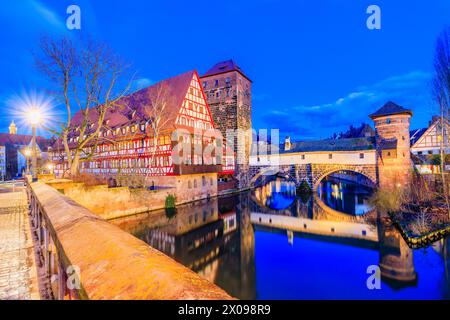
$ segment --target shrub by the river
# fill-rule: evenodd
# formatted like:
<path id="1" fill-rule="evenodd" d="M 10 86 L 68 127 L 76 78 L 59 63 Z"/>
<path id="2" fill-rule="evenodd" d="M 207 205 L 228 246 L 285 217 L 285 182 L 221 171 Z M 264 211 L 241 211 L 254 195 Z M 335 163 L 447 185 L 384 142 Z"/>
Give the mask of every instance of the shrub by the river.
<path id="1" fill-rule="evenodd" d="M 392 213 L 399 212 L 401 208 L 403 201 L 403 192 L 400 188 L 396 187 L 391 190 L 378 189 L 372 196 L 369 200 L 370 206 L 376 207 L 380 212 L 385 213 Z"/>
<path id="2" fill-rule="evenodd" d="M 176 198 L 175 196 L 170 194 L 170 195 L 167 196 L 165 200 L 165 209 L 167 217 L 172 218 L 176 213 Z"/>
<path id="3" fill-rule="evenodd" d="M 304 180 L 303 180 L 300 185 L 297 189 L 297 193 L 299 196 L 302 202 L 305 203 L 309 200 L 312 194 L 312 191 L 308 183 Z"/>
<path id="4" fill-rule="evenodd" d="M 311 188 L 308 183 L 304 180 L 303 180 L 297 190 L 298 193 L 301 194 L 305 194 L 310 195 L 312 192 Z"/>

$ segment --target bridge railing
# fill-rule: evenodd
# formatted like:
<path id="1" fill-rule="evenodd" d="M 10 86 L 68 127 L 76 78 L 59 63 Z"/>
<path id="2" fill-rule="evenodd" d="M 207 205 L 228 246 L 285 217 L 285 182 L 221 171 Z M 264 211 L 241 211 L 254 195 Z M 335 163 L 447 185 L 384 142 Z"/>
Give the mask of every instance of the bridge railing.
<path id="1" fill-rule="evenodd" d="M 50 291 L 55 299 L 116 299 L 133 300 L 156 299 L 232 299 L 229 295 L 215 285 L 128 233 L 100 218 L 85 208 L 60 193 L 55 189 L 41 182 L 32 183 L 26 180 L 32 228 L 36 235 L 36 245 L 40 254 L 42 269 L 50 283 Z"/>

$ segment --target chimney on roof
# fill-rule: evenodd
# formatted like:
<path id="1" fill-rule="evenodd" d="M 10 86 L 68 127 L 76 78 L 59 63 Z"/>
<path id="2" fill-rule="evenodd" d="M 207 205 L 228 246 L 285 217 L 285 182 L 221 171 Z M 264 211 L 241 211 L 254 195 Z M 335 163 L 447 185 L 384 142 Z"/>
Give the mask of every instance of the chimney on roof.
<path id="1" fill-rule="evenodd" d="M 9 134 L 13 135 L 17 134 L 17 128 L 14 122 L 15 121 L 12 121 L 9 127 Z"/>
<path id="2" fill-rule="evenodd" d="M 291 148 L 291 141 L 290 136 L 288 136 L 285 138 L 284 149 L 285 151 L 289 151 Z"/>

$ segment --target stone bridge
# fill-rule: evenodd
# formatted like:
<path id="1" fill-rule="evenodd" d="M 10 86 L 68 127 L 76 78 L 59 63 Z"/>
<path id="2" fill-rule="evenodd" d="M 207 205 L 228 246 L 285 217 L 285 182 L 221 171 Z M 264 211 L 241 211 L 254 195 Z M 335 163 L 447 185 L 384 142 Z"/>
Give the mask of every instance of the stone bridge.
<path id="1" fill-rule="evenodd" d="M 323 178 L 333 173 L 337 173 L 342 171 L 347 172 L 355 172 L 361 174 L 371 182 L 369 183 L 375 186 L 378 182 L 376 164 L 294 164 L 290 165 L 280 165 L 276 166 L 262 165 L 252 165 L 249 172 L 250 178 L 250 186 L 254 188 L 259 179 L 265 176 L 280 175 L 295 181 L 296 185 L 299 186 L 304 180 L 315 191 L 319 185 Z"/>

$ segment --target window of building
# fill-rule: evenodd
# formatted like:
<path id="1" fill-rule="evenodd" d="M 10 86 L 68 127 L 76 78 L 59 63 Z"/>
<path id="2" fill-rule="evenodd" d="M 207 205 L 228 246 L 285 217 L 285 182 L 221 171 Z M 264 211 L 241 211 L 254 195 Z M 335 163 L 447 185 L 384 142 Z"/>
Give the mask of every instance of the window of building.
<path id="1" fill-rule="evenodd" d="M 363 154 L 365 153 L 360 153 L 359 158 L 362 159 L 363 159 L 365 155 Z"/>
<path id="2" fill-rule="evenodd" d="M 329 159 L 332 159 L 333 157 L 332 153 L 331 155 L 330 153 L 328 156 Z"/>
<path id="3" fill-rule="evenodd" d="M 305 160 L 305 155 L 301 155 L 301 159 L 304 160 Z"/>
<path id="4" fill-rule="evenodd" d="M 386 124 L 390 124 L 391 123 L 391 119 L 389 118 L 386 119 Z"/>
<path id="5" fill-rule="evenodd" d="M 218 87 L 219 81 L 217 78 L 215 81 L 215 87 Z"/>
<path id="6" fill-rule="evenodd" d="M 231 81 L 231 80 L 228 76 L 226 79 L 226 84 L 229 85 L 230 85 Z"/>
<path id="7" fill-rule="evenodd" d="M 194 188 L 197 188 L 197 181 L 198 180 L 194 179 Z"/>
<path id="8" fill-rule="evenodd" d="M 205 176 L 202 176 L 202 186 L 205 187 L 206 185 L 206 180 Z"/>
<path id="9" fill-rule="evenodd" d="M 203 84 L 203 88 L 207 88 L 207 83 L 208 85 L 207 81 L 204 81 Z"/>

